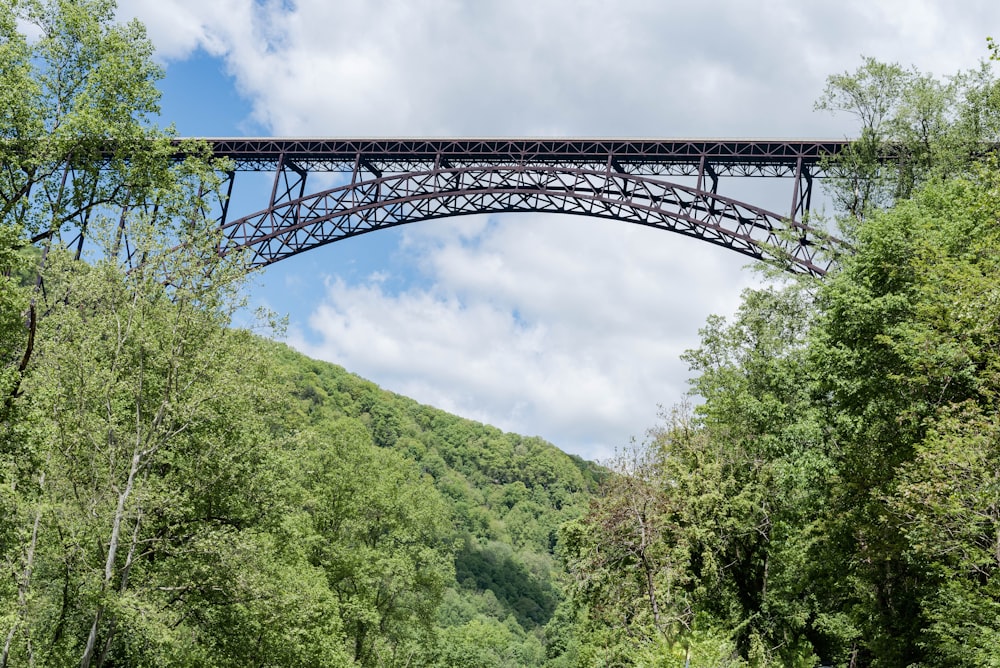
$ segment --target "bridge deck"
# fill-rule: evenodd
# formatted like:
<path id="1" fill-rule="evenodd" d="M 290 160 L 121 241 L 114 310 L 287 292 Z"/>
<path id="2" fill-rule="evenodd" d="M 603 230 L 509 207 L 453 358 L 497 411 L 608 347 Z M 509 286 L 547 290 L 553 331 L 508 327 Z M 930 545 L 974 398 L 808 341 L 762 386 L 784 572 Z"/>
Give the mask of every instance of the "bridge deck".
<path id="1" fill-rule="evenodd" d="M 847 140 L 708 139 L 493 138 L 202 138 L 213 146 L 214 155 L 232 159 L 237 171 L 275 171 L 279 164 L 291 164 L 308 171 L 349 172 L 362 168 L 379 173 L 400 173 L 438 167 L 463 167 L 483 165 L 543 165 L 601 169 L 639 175 L 695 175 L 707 171 L 720 176 L 795 176 L 803 166 L 817 176 L 823 156 L 837 153 L 848 144 Z"/>

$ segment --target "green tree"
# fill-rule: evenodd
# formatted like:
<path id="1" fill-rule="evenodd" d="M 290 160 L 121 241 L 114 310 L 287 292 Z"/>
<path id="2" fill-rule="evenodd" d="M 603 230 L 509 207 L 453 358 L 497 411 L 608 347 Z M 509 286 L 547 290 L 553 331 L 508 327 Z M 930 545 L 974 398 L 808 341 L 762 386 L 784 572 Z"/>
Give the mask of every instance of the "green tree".
<path id="1" fill-rule="evenodd" d="M 812 281 L 746 293 L 739 314 L 731 324 L 714 317 L 702 331 L 702 345 L 685 356 L 696 373 L 692 389 L 703 399 L 693 415 L 675 410 L 652 435 L 641 457 L 629 461 L 584 519 L 565 528 L 570 570 L 578 580 L 573 599 L 585 606 L 592 625 L 625 630 L 614 641 L 620 660 L 640 663 L 655 655 L 665 662 L 686 661 L 701 665 L 729 646 L 734 664 L 744 660 L 751 665 L 812 665 L 818 655 L 832 661 L 846 655 L 842 618 L 818 603 L 835 574 L 824 571 L 825 500 L 834 471 L 820 411 L 815 407 L 808 333 L 814 316 Z"/>
<path id="2" fill-rule="evenodd" d="M 368 430 L 358 420 L 342 419 L 313 434 L 303 434 L 299 454 L 308 509 L 315 533 L 309 554 L 310 562 L 323 570 L 329 586 L 339 602 L 341 622 L 354 660 L 361 665 L 407 665 L 426 658 L 434 645 L 432 632 L 435 612 L 448 582 L 453 578 L 451 524 L 443 500 L 427 480 L 421 480 L 412 466 L 390 450 L 374 446 Z"/>
<path id="3" fill-rule="evenodd" d="M 838 543 L 848 547 L 843 555 L 848 598 L 844 601 L 864 639 L 861 659 L 887 665 L 941 661 L 959 637 L 982 656 L 989 652 L 976 642 L 993 643 L 989 635 L 976 635 L 974 617 L 988 609 L 994 584 L 990 573 L 975 573 L 978 545 L 993 545 L 996 533 L 991 519 L 990 416 L 996 412 L 996 293 L 999 196 L 995 163 L 966 178 L 930 182 L 907 201 L 873 217 L 859 230 L 857 251 L 824 287 L 820 300 L 822 313 L 813 347 L 837 453 L 839 481 L 830 499 L 838 518 L 834 531 Z M 970 476 L 962 485 L 945 491 L 941 485 L 962 470 Z M 930 535 L 950 546 L 947 556 L 928 542 Z"/>
<path id="4" fill-rule="evenodd" d="M 1000 616 L 1000 481 L 997 476 L 1000 469 L 1000 435 L 995 412 L 984 415 L 981 408 L 970 402 L 945 411 L 916 449 L 914 459 L 901 466 L 894 491 L 886 500 L 908 543 L 905 558 L 917 567 L 932 585 L 921 599 L 921 613 L 926 621 L 919 642 L 926 651 L 925 665 L 936 666 L 970 665 L 1000 666 L 1000 633 L 995 622 Z"/>
<path id="5" fill-rule="evenodd" d="M 0 154 L 5 168 L 0 176 L 0 217 L 6 225 L 17 221 L 35 240 L 60 236 L 68 222 L 84 228 L 100 205 L 126 206 L 131 202 L 142 201 L 143 189 L 154 186 L 169 164 L 159 159 L 169 148 L 148 121 L 158 110 L 159 93 L 155 85 L 162 72 L 151 60 L 153 49 L 140 23 L 117 24 L 113 21 L 115 5 L 112 0 L 3 0 L 0 4 L 0 56 L 3 60 L 3 92 L 0 97 L 4 119 Z M 35 27 L 40 34 L 30 41 L 18 31 L 18 18 Z"/>
<path id="6" fill-rule="evenodd" d="M 518 624 L 507 624 L 479 615 L 464 624 L 447 628 L 442 634 L 441 649 L 435 662 L 429 665 L 442 668 L 516 668 L 542 665 L 544 658 L 544 650 L 536 637 L 526 636 Z"/>
<path id="7" fill-rule="evenodd" d="M 740 655 L 758 664 L 774 662 L 785 666 L 808 660 L 813 650 L 828 658 L 837 655 L 841 639 L 818 623 L 824 612 L 816 600 L 823 594 L 822 545 L 825 500 L 833 470 L 821 415 L 814 405 L 808 339 L 814 316 L 814 281 L 807 279 L 780 287 L 745 292 L 738 315 L 731 324 L 713 318 L 702 332 L 702 346 L 684 355 L 696 373 L 691 390 L 704 400 L 696 409 L 697 423 L 706 444 L 701 459 L 709 458 L 718 470 L 707 477 L 701 470 L 712 470 L 712 464 L 687 458 L 686 471 L 699 495 L 716 495 L 700 521 L 713 529 L 707 544 L 719 569 L 706 571 L 707 596 L 703 608 L 732 631 Z"/>
<path id="8" fill-rule="evenodd" d="M 5 122 L 0 139 L 0 260 L 4 265 L 2 374 L 4 397 L 0 455 L 4 514 L 0 526 L 0 558 L 8 575 L 0 585 L 4 645 L 0 665 L 246 665 L 255 648 L 272 648 L 271 664 L 341 663 L 335 601 L 318 572 L 281 540 L 295 529 L 282 522 L 283 486 L 268 473 L 280 467 L 270 446 L 280 435 L 276 386 L 251 335 L 226 328 L 239 303 L 239 259 L 219 260 L 213 222 L 204 215 L 217 178 L 212 167 L 197 157 L 178 163 L 166 138 L 147 123 L 157 98 L 152 48 L 139 24 L 115 25 L 112 1 L 0 1 L 1 104 Z M 35 26 L 39 34 L 30 40 L 17 32 L 18 19 Z M 27 263 L 36 278 L 26 285 L 18 272 Z M 84 258 L 84 230 L 94 259 L 88 264 Z M 44 247 L 40 257 L 26 250 L 30 240 Z M 166 252 L 181 240 L 188 243 L 183 253 Z M 288 590 L 310 594 L 290 599 Z M 286 626 L 270 630 L 278 618 Z"/>
<path id="9" fill-rule="evenodd" d="M 665 482 L 662 460 L 653 449 L 619 456 L 618 474 L 606 482 L 602 494 L 584 518 L 563 526 L 562 548 L 574 579 L 574 599 L 587 605 L 589 624 L 613 630 L 621 643 L 626 639 L 640 643 L 675 642 L 692 623 L 694 612 L 691 599 L 691 538 L 681 525 L 684 505 L 689 501 L 662 489 Z"/>
<path id="10" fill-rule="evenodd" d="M 832 174 L 828 188 L 831 192 L 838 210 L 859 221 L 874 208 L 883 208 L 889 205 L 897 188 L 897 172 L 894 164 L 888 163 L 883 159 L 891 139 L 893 122 L 903 95 L 916 75 L 895 64 L 884 64 L 872 58 L 866 58 L 863 65 L 854 72 L 828 76 L 825 90 L 815 105 L 816 110 L 851 114 L 858 119 L 860 133 L 845 151 L 827 165 Z M 844 231 L 850 236 L 851 228 Z"/>
<path id="11" fill-rule="evenodd" d="M 858 121 L 858 135 L 848 148 L 826 164 L 830 176 L 826 184 L 838 211 L 847 217 L 839 221 L 842 233 L 852 239 L 856 224 L 873 211 L 886 208 L 896 201 L 909 197 L 918 186 L 932 177 L 946 177 L 964 174 L 1000 137 L 1000 86 L 988 63 L 942 80 L 928 74 L 867 58 L 857 70 L 829 76 L 825 89 L 815 106 L 817 110 L 853 115 Z"/>
<path id="12" fill-rule="evenodd" d="M 79 258 L 84 251 L 87 229 L 97 216 L 155 206 L 156 192 L 174 177 L 170 174 L 173 150 L 166 135 L 151 125 L 150 118 L 158 112 L 156 82 L 163 72 L 151 59 L 153 48 L 139 22 L 114 23 L 114 0 L 0 0 L 0 115 L 5 119 L 0 134 L 0 226 L 18 232 L 14 248 L 37 242 L 43 250 L 36 267 L 36 287 L 42 287 L 48 248 L 67 247 Z M 7 391 L 15 394 L 31 353 L 38 316 L 32 301 L 25 331 L 4 341 L 20 355 L 6 355 L 4 374 L 14 378 Z M 127 244 L 127 221 L 122 218 L 110 251 L 134 256 L 136 246 Z M 19 31 L 20 20 L 39 32 L 30 40 Z"/>

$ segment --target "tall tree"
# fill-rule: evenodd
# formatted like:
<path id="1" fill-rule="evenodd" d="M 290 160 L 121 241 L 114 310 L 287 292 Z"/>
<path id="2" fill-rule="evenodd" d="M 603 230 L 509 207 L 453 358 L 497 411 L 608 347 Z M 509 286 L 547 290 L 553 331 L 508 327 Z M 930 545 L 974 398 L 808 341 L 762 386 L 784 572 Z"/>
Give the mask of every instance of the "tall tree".
<path id="1" fill-rule="evenodd" d="M 853 615 L 865 639 L 867 659 L 887 665 L 940 661 L 944 642 L 984 642 L 995 653 L 992 639 L 975 633 L 970 617 L 988 609 L 995 585 L 989 561 L 983 562 L 983 546 L 995 545 L 990 462 L 994 456 L 990 415 L 996 412 L 997 353 L 994 287 L 999 268 L 996 256 L 1000 194 L 995 163 L 969 177 L 931 183 L 892 210 L 872 217 L 859 231 L 857 253 L 846 261 L 843 270 L 825 285 L 821 297 L 822 317 L 815 331 L 814 351 L 838 449 L 839 482 L 831 499 L 839 514 L 837 538 L 849 550 L 844 556 Z M 949 490 L 941 486 L 963 474 L 971 477 Z"/>
<path id="2" fill-rule="evenodd" d="M 315 533 L 308 556 L 311 563 L 322 570 L 339 603 L 341 622 L 355 662 L 365 666 L 402 666 L 430 660 L 434 643 L 432 633 L 435 611 L 447 584 L 453 577 L 452 527 L 443 500 L 428 480 L 422 480 L 415 468 L 392 451 L 374 446 L 369 431 L 359 422 L 345 419 L 325 426 L 322 430 L 303 434 L 299 452 L 306 504 Z"/>
<path id="3" fill-rule="evenodd" d="M 85 232 L 97 215 L 153 205 L 154 192 L 170 179 L 171 149 L 167 137 L 153 126 L 149 119 L 158 112 L 156 82 L 163 72 L 151 59 L 153 49 L 140 23 L 114 23 L 114 0 L 0 0 L 0 114 L 5 119 L 0 134 L 0 224 L 23 235 L 16 244 L 38 243 L 43 250 L 36 287 L 44 286 L 45 253 L 52 247 L 69 247 L 78 259 L 84 250 Z M 8 344 L 21 349 L 15 361 L 6 360 L 7 373 L 14 372 L 14 385 L 7 391 L 17 393 L 19 376 L 30 358 L 38 313 L 32 302 L 25 332 Z M 21 24 L 33 27 L 31 40 L 19 30 Z M 118 239 L 126 232 L 123 219 Z"/>
<path id="4" fill-rule="evenodd" d="M 823 592 L 824 573 L 810 564 L 821 543 L 825 494 L 832 467 L 818 413 L 811 405 L 811 382 L 807 335 L 812 315 L 811 293 L 795 283 L 788 288 L 748 292 L 733 324 L 714 317 L 702 332 L 702 347 L 685 355 L 695 371 L 694 390 L 704 399 L 693 416 L 674 411 L 662 429 L 655 430 L 644 457 L 622 471 L 623 477 L 605 488 L 605 495 L 566 538 L 570 568 L 578 582 L 576 598 L 598 625 L 612 620 L 627 632 L 626 645 L 652 645 L 655 633 L 664 646 L 683 649 L 682 658 L 698 665 L 725 660 L 734 665 L 814 665 L 816 651 L 827 658 L 842 654 L 842 634 L 831 631 L 816 597 Z"/>
<path id="5" fill-rule="evenodd" d="M 853 72 L 831 75 L 822 94 L 815 104 L 816 110 L 853 115 L 858 121 L 857 135 L 847 149 L 826 164 L 830 175 L 827 186 L 838 212 L 847 215 L 839 221 L 842 233 L 851 239 L 858 221 L 873 213 L 911 195 L 916 187 L 933 176 L 944 177 L 962 174 L 1000 139 L 1000 85 L 988 64 L 944 79 L 869 57 Z"/>
<path id="6" fill-rule="evenodd" d="M 274 505 L 266 474 L 276 415 L 259 408 L 280 406 L 251 337 L 225 328 L 239 303 L 236 259 L 219 260 L 207 198 L 217 181 L 213 167 L 196 157 L 178 163 L 167 138 L 148 123 L 156 109 L 158 69 L 141 25 L 114 23 L 114 3 L 103 0 L 3 0 L 0 4 L 0 49 L 4 124 L 0 145 L 0 218 L 5 290 L 2 301 L 4 337 L 2 465 L 4 518 L 0 530 L 0 557 L 10 578 L 3 581 L 3 643 L 0 664 L 67 665 L 200 663 L 205 647 L 217 646 L 212 662 L 241 664 L 239 652 L 219 634 L 240 635 L 210 623 L 220 611 L 278 594 L 259 578 L 267 570 L 288 580 L 291 571 L 275 568 L 265 557 L 279 549 L 264 528 L 278 529 L 265 510 Z M 16 269 L 27 253 L 34 278 L 24 290 Z M 34 26 L 30 39 L 18 32 L 19 24 Z M 26 251 L 31 241 L 43 247 L 40 256 Z M 167 252 L 180 241 L 188 243 L 183 253 Z M 332 602 L 319 595 L 314 604 L 332 609 Z"/>

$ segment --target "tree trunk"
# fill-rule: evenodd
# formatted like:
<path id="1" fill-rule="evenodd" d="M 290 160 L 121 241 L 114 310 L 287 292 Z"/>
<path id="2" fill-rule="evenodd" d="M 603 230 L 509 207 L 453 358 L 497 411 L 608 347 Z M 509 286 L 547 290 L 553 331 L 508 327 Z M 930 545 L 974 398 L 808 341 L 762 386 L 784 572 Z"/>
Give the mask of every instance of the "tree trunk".
<path id="1" fill-rule="evenodd" d="M 125 488 L 118 496 L 118 501 L 112 527 L 101 590 L 102 594 L 108 590 L 114 574 L 114 565 L 116 560 L 121 528 L 125 512 L 125 505 L 133 489 L 136 477 L 139 472 L 142 452 L 141 448 L 137 445 L 132 458 L 130 469 Z M 93 660 L 99 626 L 103 616 L 104 606 L 100 604 L 96 612 L 81 661 L 81 668 L 89 668 Z"/>
<path id="2" fill-rule="evenodd" d="M 25 556 L 25 564 L 21 580 L 18 585 L 18 613 L 5 641 L 3 651 L 0 657 L 0 668 L 7 668 L 11 648 L 18 629 L 21 624 L 26 613 L 27 595 L 31 583 L 33 564 L 37 543 L 37 538 L 42 510 L 40 505 L 36 510 L 30 541 Z M 44 470 L 39 477 L 39 484 L 44 490 L 45 476 Z M 28 640 L 30 653 L 30 635 Z"/>

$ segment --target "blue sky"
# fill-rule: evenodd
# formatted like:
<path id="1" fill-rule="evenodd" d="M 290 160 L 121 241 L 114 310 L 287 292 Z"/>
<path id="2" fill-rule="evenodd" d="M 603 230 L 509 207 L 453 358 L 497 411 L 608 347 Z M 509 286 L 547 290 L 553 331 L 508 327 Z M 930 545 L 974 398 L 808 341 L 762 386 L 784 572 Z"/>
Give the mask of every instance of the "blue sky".
<path id="1" fill-rule="evenodd" d="M 852 132 L 851 120 L 813 112 L 827 75 L 855 69 L 865 54 L 942 75 L 975 66 L 986 55 L 985 36 L 1000 27 L 1000 4 L 994 0 L 680 1 L 652 0 L 374 0 L 368 1 L 120 0 L 120 15 L 144 20 L 166 70 L 162 118 L 187 136 L 427 136 L 844 137 Z M 280 263 L 255 276 L 252 300 L 289 316 L 288 342 L 312 356 L 335 362 L 390 389 L 465 416 L 542 438 L 588 458 L 606 457 L 656 424 L 658 408 L 684 400 L 688 372 L 679 354 L 698 343 L 698 331 L 710 313 L 733 314 L 742 289 L 759 283 L 740 255 L 680 236 L 619 223 L 545 215 L 514 215 L 425 222 L 337 243 Z M 743 185 L 747 199 L 771 197 Z"/>

